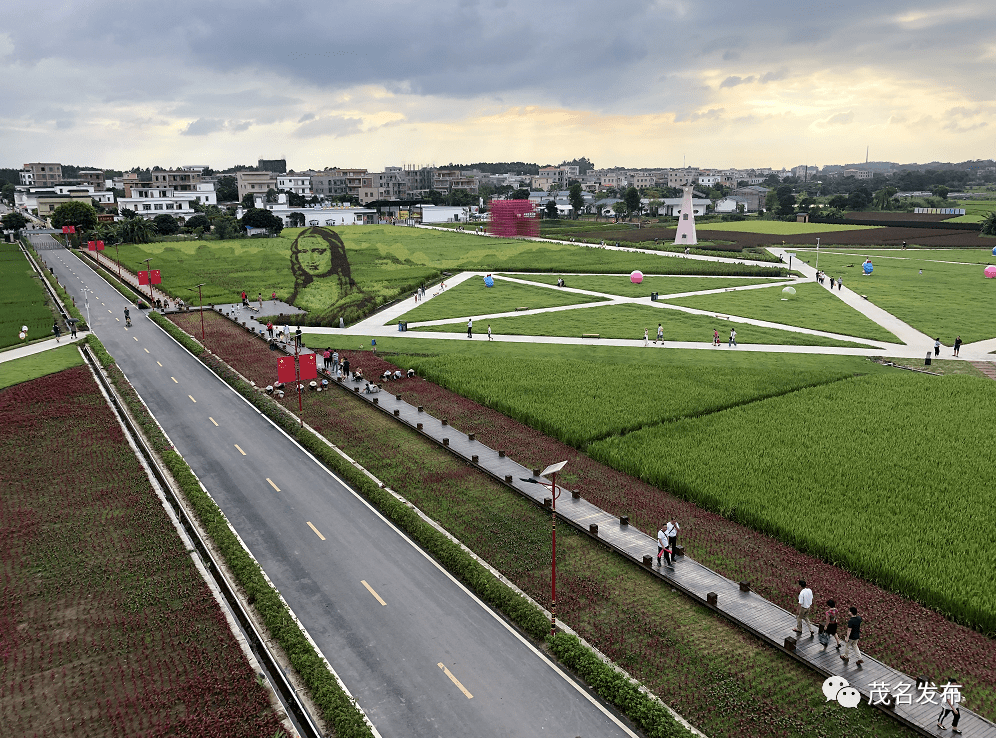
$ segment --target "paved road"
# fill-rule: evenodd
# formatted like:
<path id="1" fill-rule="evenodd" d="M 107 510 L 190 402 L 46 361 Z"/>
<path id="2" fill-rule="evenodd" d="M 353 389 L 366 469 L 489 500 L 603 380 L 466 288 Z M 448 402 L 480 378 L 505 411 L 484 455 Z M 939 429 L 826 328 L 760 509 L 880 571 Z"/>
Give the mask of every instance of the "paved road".
<path id="1" fill-rule="evenodd" d="M 62 283 L 78 298 L 84 286 L 96 290 L 90 306 L 93 328 L 222 509 L 383 736 L 633 736 L 630 731 L 451 578 L 389 524 L 139 312 L 130 331 L 123 324 L 124 299 L 67 250 L 51 250 L 44 255 Z"/>

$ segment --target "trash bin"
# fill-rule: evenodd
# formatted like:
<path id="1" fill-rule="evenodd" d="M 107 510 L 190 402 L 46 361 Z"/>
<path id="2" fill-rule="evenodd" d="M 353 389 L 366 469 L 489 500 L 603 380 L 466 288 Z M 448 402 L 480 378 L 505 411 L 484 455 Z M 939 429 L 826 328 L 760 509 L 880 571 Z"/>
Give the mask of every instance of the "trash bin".
<path id="1" fill-rule="evenodd" d="M 926 355 L 925 362 L 925 366 L 930 366 L 932 362 L 932 356 L 931 352 L 928 351 Z"/>
<path id="2" fill-rule="evenodd" d="M 658 301 L 658 297 L 659 293 L 657 292 L 651 292 L 650 297 L 651 301 Z"/>

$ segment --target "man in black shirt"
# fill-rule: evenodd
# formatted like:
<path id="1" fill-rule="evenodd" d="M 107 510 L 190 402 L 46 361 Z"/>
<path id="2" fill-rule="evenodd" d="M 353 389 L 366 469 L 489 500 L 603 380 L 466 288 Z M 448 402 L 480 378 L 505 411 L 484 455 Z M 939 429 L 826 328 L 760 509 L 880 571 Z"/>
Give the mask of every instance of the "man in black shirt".
<path id="1" fill-rule="evenodd" d="M 850 651 L 853 649 L 857 658 L 856 665 L 860 667 L 863 662 L 863 658 L 858 647 L 858 642 L 860 635 L 860 627 L 862 622 L 862 618 L 858 614 L 857 608 L 853 606 L 850 609 L 850 617 L 847 622 L 846 642 L 843 653 L 840 658 L 848 663 Z"/>

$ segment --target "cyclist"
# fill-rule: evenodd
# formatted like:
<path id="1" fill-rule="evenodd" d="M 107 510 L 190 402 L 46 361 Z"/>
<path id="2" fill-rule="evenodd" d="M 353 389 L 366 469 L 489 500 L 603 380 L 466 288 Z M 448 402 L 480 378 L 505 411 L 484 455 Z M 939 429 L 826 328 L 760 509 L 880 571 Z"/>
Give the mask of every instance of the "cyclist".
<path id="1" fill-rule="evenodd" d="M 124 314 L 126 322 L 126 326 L 130 327 L 132 325 L 131 320 L 129 308 L 126 307 L 124 310 Z"/>

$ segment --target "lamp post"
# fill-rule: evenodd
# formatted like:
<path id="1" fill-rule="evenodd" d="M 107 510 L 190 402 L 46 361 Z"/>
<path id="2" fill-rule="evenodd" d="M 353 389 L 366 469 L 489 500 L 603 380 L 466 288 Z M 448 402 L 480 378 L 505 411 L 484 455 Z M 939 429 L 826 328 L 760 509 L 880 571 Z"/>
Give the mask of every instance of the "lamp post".
<path id="1" fill-rule="evenodd" d="M 87 288 L 84 288 L 80 291 L 83 293 L 85 306 L 87 313 L 87 324 L 88 328 L 92 331 L 90 316 L 88 294 L 91 291 Z"/>
<path id="2" fill-rule="evenodd" d="M 122 268 L 120 258 L 120 251 L 119 249 L 120 243 L 116 243 L 116 257 L 118 265 L 119 271 L 119 281 L 123 281 L 122 272 Z"/>
<path id="3" fill-rule="evenodd" d="M 201 288 L 207 283 L 202 283 L 197 285 L 196 286 L 199 297 L 200 313 L 201 317 L 202 333 L 202 343 L 205 339 L 205 333 L 203 311 L 202 291 Z M 193 291 L 193 288 L 186 288 L 190 291 Z"/>
<path id="4" fill-rule="evenodd" d="M 154 300 L 152 284 L 151 277 L 151 257 L 144 260 L 141 260 L 137 263 L 145 263 L 147 267 L 146 272 L 147 270 L 150 292 L 150 311 L 154 306 Z"/>
<path id="5" fill-rule="evenodd" d="M 551 507 L 552 511 L 551 526 L 552 562 L 551 585 L 551 636 L 556 634 L 556 501 L 561 491 L 556 486 L 556 475 L 569 462 L 565 460 L 548 466 L 540 472 L 539 477 L 552 476 L 549 485 L 551 489 Z M 547 487 L 547 483 L 529 478 L 520 478 L 523 482 L 536 483 Z"/>
<path id="6" fill-rule="evenodd" d="M 815 267 L 818 272 L 819 247 L 820 243 L 820 238 L 817 238 L 816 255 L 816 265 Z"/>

